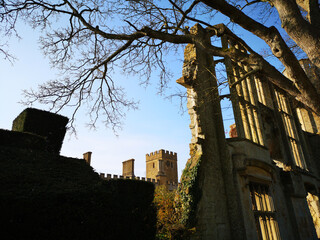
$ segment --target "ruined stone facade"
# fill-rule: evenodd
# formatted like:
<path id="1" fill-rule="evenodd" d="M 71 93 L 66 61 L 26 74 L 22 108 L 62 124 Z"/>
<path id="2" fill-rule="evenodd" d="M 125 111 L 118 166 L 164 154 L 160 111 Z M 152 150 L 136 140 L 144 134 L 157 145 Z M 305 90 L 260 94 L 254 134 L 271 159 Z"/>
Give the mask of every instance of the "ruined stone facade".
<path id="1" fill-rule="evenodd" d="M 229 138 L 225 137 L 220 103 L 220 99 L 215 71 L 215 66 L 212 55 L 208 54 L 203 44 L 197 43 L 187 45 L 182 76 L 177 82 L 186 87 L 188 96 L 188 111 L 190 115 L 192 137 L 190 147 L 190 157 L 181 178 L 179 193 L 184 213 L 183 223 L 189 228 L 196 229 L 191 239 L 288 239 L 320 239 L 320 208 L 319 201 L 320 183 L 319 179 L 320 163 L 320 153 L 319 118 L 288 98 L 285 92 L 253 74 L 247 74 L 253 70 L 227 58 L 222 59 L 227 73 L 229 93 L 223 96 L 230 99 L 235 124 Z M 222 46 L 226 51 L 230 49 L 245 52 L 241 45 L 223 35 Z M 210 41 L 210 34 L 197 23 L 189 32 L 206 41 Z"/>

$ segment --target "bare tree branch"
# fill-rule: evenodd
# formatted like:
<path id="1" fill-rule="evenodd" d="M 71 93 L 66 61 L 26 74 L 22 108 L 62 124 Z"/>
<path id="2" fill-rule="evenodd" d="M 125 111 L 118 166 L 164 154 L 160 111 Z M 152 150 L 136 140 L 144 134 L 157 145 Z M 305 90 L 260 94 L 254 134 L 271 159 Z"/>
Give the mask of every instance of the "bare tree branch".
<path id="1" fill-rule="evenodd" d="M 158 1 L 133 1 L 119 0 L 115 1 L 101 0 L 7 0 L 0 3 L 0 29 L 4 37 L 19 36 L 15 28 L 18 20 L 26 21 L 33 27 L 38 27 L 47 32 L 40 39 L 41 47 L 53 66 L 61 69 L 61 78 L 49 82 L 40 86 L 38 91 L 25 91 L 28 103 L 39 101 L 58 111 L 66 107 L 71 107 L 75 109 L 71 124 L 72 125 L 79 109 L 90 104 L 91 126 L 94 126 L 99 116 L 103 116 L 107 123 L 116 128 L 119 127 L 124 111 L 136 107 L 135 101 L 127 99 L 123 90 L 112 77 L 112 73 L 120 69 L 130 74 L 136 74 L 141 77 L 143 83 L 148 84 L 153 73 L 157 71 L 159 78 L 159 86 L 160 92 L 165 88 L 170 77 L 170 67 L 166 62 L 166 55 L 175 50 L 181 45 L 195 43 L 204 48 L 214 56 L 225 57 L 250 67 L 253 71 L 284 90 L 297 100 L 303 103 L 320 116 L 320 96 L 291 49 L 295 40 L 296 48 L 304 51 L 312 62 L 317 65 L 319 51 L 319 33 L 318 29 L 319 7 L 314 0 L 302 1 L 286 1 L 282 0 L 258 1 L 194 0 L 196 1 L 169 0 L 165 3 Z M 235 32 L 240 27 L 251 32 L 266 42 L 273 55 L 280 60 L 286 70 L 286 77 Z M 260 16 L 248 15 L 245 11 L 259 10 L 276 9 L 283 28 L 288 34 L 286 42 L 282 36 L 284 31 L 275 28 L 280 26 L 266 25 Z M 207 27 L 206 31 L 213 41 L 209 43 L 189 32 L 187 25 L 193 22 L 199 23 Z M 227 50 L 213 44 L 215 40 L 224 35 L 241 45 L 245 52 L 231 48 Z M 223 24 L 217 24 L 215 18 L 217 10 L 236 24 L 232 31 Z M 6 50 L 0 46 L 0 52 L 5 58 L 12 59 Z"/>

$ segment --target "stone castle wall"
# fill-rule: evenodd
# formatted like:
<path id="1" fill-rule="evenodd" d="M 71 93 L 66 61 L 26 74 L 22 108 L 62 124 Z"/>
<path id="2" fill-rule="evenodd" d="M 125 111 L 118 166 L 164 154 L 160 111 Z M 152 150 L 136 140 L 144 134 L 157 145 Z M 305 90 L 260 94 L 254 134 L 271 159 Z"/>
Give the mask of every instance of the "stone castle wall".
<path id="1" fill-rule="evenodd" d="M 162 185 L 166 185 L 168 190 L 172 190 L 177 189 L 178 185 L 178 183 L 176 182 L 172 182 L 168 181 L 164 183 L 166 184 L 160 184 L 160 181 L 156 179 L 152 178 L 139 177 L 133 176 L 133 177 L 111 174 L 100 173 L 99 175 L 100 177 L 101 178 L 105 180 L 120 179 L 128 179 L 142 181 L 150 182 L 154 184 L 156 186 Z"/>

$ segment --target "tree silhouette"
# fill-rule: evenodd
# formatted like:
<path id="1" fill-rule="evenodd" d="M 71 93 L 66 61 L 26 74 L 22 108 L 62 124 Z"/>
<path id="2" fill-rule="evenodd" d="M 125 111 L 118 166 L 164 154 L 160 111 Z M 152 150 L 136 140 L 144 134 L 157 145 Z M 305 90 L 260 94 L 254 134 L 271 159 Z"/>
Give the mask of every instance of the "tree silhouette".
<path id="1" fill-rule="evenodd" d="M 90 112 L 93 126 L 102 113 L 107 125 L 118 127 L 125 109 L 137 107 L 135 101 L 127 99 L 122 88 L 118 87 L 111 74 L 118 66 L 126 72 L 137 74 L 148 82 L 152 72 L 156 69 L 160 70 L 160 87 L 165 87 L 170 75 L 165 61 L 167 54 L 177 49 L 178 46 L 190 43 L 200 43 L 214 56 L 225 57 L 248 66 L 253 70 L 250 74 L 258 74 L 287 92 L 292 97 L 320 116 L 320 98 L 316 87 L 319 80 L 311 81 L 305 70 L 301 67 L 297 58 L 297 50 L 310 60 L 311 66 L 320 67 L 320 58 L 319 3 L 315 0 L 260 0 L 245 1 L 221 0 L 210 1 L 206 0 L 197 1 L 174 0 L 163 1 L 147 0 L 120 0 L 116 1 L 102 0 L 0 0 L 0 28 L 3 35 L 19 34 L 16 30 L 17 21 L 21 19 L 46 32 L 40 39 L 41 48 L 51 61 L 52 65 L 61 69 L 61 79 L 53 80 L 41 85 L 37 91 L 25 91 L 26 101 L 30 103 L 37 101 L 47 104 L 58 111 L 68 105 L 74 108 L 74 117 L 80 107 L 90 102 Z M 216 24 L 217 11 L 226 16 L 237 26 L 236 31 L 242 28 L 252 33 L 266 42 L 271 56 L 280 60 L 285 70 L 285 75 L 278 69 L 269 63 L 264 56 L 253 49 L 242 39 L 223 24 Z M 247 52 L 241 52 L 234 49 L 225 50 L 221 47 L 210 44 L 190 33 L 188 25 L 193 25 L 199 22 L 211 37 L 220 37 L 225 35 L 241 44 Z M 2 53 L 9 57 L 8 52 L 1 48 Z"/>

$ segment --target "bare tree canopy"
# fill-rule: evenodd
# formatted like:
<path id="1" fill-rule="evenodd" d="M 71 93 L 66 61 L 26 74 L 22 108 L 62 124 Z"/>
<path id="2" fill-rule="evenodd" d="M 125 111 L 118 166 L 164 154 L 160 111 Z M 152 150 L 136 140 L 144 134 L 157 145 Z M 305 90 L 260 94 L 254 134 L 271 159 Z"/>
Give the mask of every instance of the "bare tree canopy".
<path id="1" fill-rule="evenodd" d="M 169 51 L 174 51 L 180 44 L 199 43 L 214 56 L 225 57 L 251 67 L 253 71 L 284 90 L 295 99 L 320 116 L 319 78 L 312 81 L 298 62 L 297 53 L 304 55 L 316 67 L 320 68 L 320 21 L 319 2 L 315 0 L 256 0 L 248 1 L 204 0 L 200 1 L 172 0 L 163 1 L 149 0 L 119 0 L 115 1 L 103 0 L 0 0 L 0 27 L 2 35 L 20 34 L 16 31 L 16 22 L 20 19 L 29 23 L 34 27 L 38 27 L 46 32 L 40 40 L 42 49 L 51 61 L 52 65 L 61 69 L 61 78 L 44 84 L 36 91 L 25 92 L 29 104 L 35 101 L 51 105 L 54 109 L 59 110 L 70 104 L 76 112 L 86 101 L 91 103 L 92 124 L 94 124 L 100 115 L 105 115 L 106 124 L 117 127 L 126 108 L 136 108 L 135 102 L 127 99 L 122 88 L 118 87 L 111 74 L 115 67 L 121 67 L 125 72 L 138 74 L 147 82 L 155 69 L 160 70 L 160 87 L 165 87 L 167 81 L 170 77 L 165 58 Z M 261 38 L 269 47 L 270 53 L 281 62 L 285 70 L 285 75 L 278 69 L 267 61 L 263 56 L 246 44 L 245 40 L 238 37 L 237 32 L 233 32 L 219 22 L 216 16 L 221 14 L 229 18 L 235 25 L 235 31 L 242 28 Z M 240 52 L 235 49 L 227 51 L 221 47 L 212 45 L 189 32 L 189 26 L 199 23 L 207 29 L 207 33 L 214 37 L 225 35 L 241 43 L 247 52 Z M 0 46 L 1 50 L 6 57 L 11 56 Z"/>

